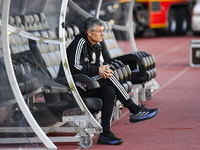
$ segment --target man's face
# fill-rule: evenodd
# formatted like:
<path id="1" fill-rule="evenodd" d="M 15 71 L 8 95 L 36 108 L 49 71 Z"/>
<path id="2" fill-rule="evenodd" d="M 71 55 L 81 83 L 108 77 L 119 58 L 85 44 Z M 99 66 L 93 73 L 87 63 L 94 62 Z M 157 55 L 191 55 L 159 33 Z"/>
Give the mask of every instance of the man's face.
<path id="1" fill-rule="evenodd" d="M 97 42 L 101 42 L 104 35 L 104 27 L 102 26 L 97 26 L 99 25 L 95 26 L 94 30 L 88 30 L 87 34 L 88 38 L 92 45 L 93 45 Z"/>

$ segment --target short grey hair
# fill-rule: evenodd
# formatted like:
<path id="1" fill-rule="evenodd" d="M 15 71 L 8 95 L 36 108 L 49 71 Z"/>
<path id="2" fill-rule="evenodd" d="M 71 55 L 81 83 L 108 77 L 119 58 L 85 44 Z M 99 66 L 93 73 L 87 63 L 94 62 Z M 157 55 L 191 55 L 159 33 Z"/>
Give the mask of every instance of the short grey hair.
<path id="1" fill-rule="evenodd" d="M 99 26 L 103 26 L 103 22 L 101 20 L 94 17 L 89 17 L 91 18 L 87 18 L 84 23 L 84 31 L 86 34 L 88 30 L 96 30 L 93 28 L 96 28 L 94 27 L 98 25 Z"/>

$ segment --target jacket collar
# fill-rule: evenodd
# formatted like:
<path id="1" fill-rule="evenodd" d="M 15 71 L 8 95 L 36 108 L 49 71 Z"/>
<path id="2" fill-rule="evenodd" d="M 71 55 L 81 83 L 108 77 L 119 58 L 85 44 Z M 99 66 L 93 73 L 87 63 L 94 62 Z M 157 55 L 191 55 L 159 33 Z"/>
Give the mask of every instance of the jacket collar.
<path id="1" fill-rule="evenodd" d="M 87 41 L 87 45 L 93 49 L 94 50 L 95 50 L 98 44 L 99 43 L 95 43 L 94 45 L 91 44 L 87 37 L 86 33 L 82 31 L 80 35 L 82 37 Z"/>

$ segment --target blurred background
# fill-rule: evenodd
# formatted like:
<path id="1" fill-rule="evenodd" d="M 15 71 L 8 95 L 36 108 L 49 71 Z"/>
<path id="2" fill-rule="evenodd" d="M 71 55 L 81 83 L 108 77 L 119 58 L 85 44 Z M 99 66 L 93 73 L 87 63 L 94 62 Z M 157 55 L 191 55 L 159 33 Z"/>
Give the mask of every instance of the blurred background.
<path id="1" fill-rule="evenodd" d="M 195 36 L 200 34 L 200 10 L 199 5 L 199 0 L 169 0 L 165 1 L 161 0 L 154 1 L 148 0 L 136 0 L 134 5 L 132 23 L 135 37 L 141 37 L 149 33 L 153 34 L 156 36 L 176 36 L 185 35 L 189 32 L 192 32 Z M 111 22 L 111 24 L 126 25 L 128 24 L 127 17 L 130 0 L 103 0 L 101 9 L 100 14 L 100 19 Z M 74 2 L 91 15 L 95 15 L 95 9 L 97 5 L 98 0 L 74 0 Z M 66 18 L 68 24 L 76 24 L 82 30 L 82 23 L 85 19 L 78 14 L 71 8 L 69 7 L 68 11 L 67 20 Z M 120 39 L 129 38 L 124 35 L 126 37 L 121 37 L 121 34 L 116 34 L 117 38 Z M 72 13 L 77 15 L 74 17 L 70 16 L 71 12 Z"/>

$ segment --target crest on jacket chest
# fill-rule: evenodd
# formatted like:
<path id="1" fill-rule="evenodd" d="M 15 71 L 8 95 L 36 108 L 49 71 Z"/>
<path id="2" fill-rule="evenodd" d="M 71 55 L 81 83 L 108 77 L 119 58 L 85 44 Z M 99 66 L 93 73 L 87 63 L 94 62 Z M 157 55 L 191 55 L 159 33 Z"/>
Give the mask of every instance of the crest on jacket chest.
<path id="1" fill-rule="evenodd" d="M 91 64 L 95 64 L 96 60 L 96 56 L 95 52 L 93 52 L 92 57 L 92 59 Z"/>

